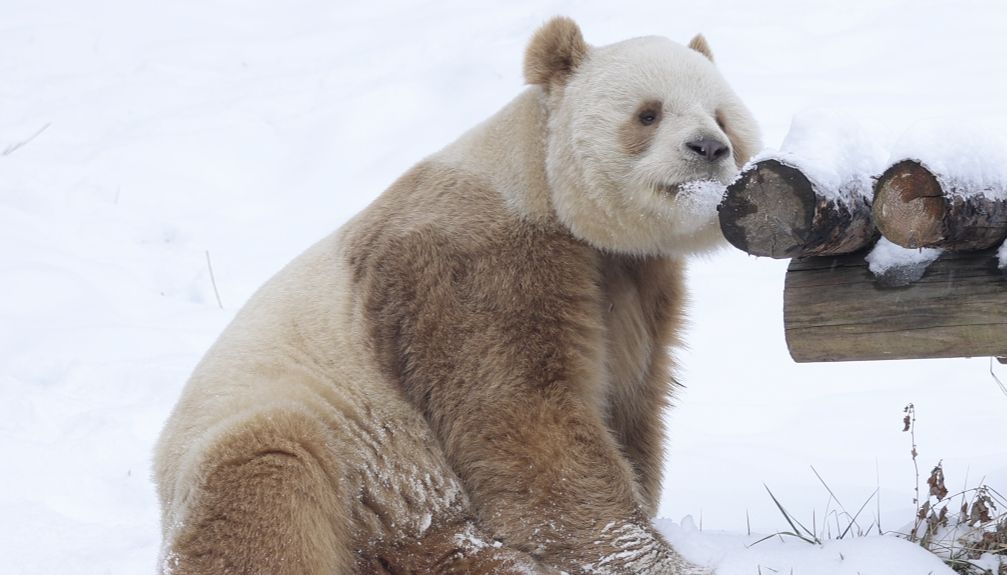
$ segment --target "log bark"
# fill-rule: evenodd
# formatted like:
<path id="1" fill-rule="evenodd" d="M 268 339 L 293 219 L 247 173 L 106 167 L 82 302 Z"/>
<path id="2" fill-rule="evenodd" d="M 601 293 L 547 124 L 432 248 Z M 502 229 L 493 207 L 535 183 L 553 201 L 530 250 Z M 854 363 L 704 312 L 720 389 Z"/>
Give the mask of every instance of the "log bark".
<path id="1" fill-rule="evenodd" d="M 886 288 L 879 284 L 868 269 L 862 254 L 834 257 L 803 258 L 792 260 L 786 275 L 784 294 L 784 322 L 787 345 L 795 362 L 806 362 L 994 356 L 1007 357 L 1007 282 L 992 250 L 977 252 L 947 254 L 932 264 L 920 280 L 906 287 Z"/>
<path id="2" fill-rule="evenodd" d="M 746 171 L 729 188 L 719 210 L 720 225 L 725 238 L 734 246 L 750 254 L 780 259 L 813 255 L 832 255 L 854 252 L 872 243 L 878 236 L 871 219 L 870 201 L 856 193 L 845 194 L 849 201 L 835 201 L 816 188 L 809 178 L 798 169 L 773 160 L 765 160 Z"/>
<path id="3" fill-rule="evenodd" d="M 1007 235 L 1007 202 L 990 198 L 979 190 L 949 189 L 949 185 L 941 183 L 949 180 L 931 172 L 928 168 L 913 160 L 903 160 L 891 166 L 877 181 L 873 205 L 873 217 L 882 234 L 892 242 L 907 248 L 936 247 L 957 251 L 982 250 L 1001 243 Z"/>

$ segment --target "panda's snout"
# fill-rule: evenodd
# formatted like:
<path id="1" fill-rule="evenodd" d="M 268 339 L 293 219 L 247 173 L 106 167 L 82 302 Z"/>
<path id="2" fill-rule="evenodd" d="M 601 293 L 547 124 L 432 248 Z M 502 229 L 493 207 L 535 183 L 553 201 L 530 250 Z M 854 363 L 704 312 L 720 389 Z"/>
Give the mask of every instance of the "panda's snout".
<path id="1" fill-rule="evenodd" d="M 730 150 L 729 146 L 721 140 L 710 137 L 704 137 L 700 139 L 688 142 L 685 145 L 687 149 L 699 156 L 710 162 L 717 162 L 727 156 Z"/>

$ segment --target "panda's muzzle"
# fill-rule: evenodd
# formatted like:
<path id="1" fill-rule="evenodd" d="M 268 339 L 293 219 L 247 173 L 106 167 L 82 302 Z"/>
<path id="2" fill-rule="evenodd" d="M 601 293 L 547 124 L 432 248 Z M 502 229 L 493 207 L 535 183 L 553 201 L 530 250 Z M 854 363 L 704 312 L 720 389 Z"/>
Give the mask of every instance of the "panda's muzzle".
<path id="1" fill-rule="evenodd" d="M 728 156 L 730 152 L 730 146 L 718 139 L 710 137 L 706 137 L 692 141 L 686 143 L 685 146 L 691 153 L 710 162 L 717 162 Z"/>

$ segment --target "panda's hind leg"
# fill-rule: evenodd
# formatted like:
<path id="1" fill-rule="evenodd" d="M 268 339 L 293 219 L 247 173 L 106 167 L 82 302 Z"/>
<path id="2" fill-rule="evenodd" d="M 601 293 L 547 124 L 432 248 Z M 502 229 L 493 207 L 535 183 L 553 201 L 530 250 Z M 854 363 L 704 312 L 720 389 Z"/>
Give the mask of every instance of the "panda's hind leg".
<path id="1" fill-rule="evenodd" d="M 554 572 L 538 565 L 532 556 L 504 547 L 474 525 L 467 497 L 423 419 L 405 404 L 375 408 L 360 397 L 331 399 L 322 404 L 301 397 L 302 401 L 231 418 L 208 431 L 191 452 L 198 458 L 180 466 L 186 493 L 177 493 L 174 507 L 179 509 L 167 526 L 167 546 L 162 561 L 162 573 L 176 575 L 243 574 L 295 575 L 336 574 L 442 574 L 501 575 Z"/>
<path id="2" fill-rule="evenodd" d="M 200 459 L 183 471 L 188 489 L 175 504 L 180 510 L 166 527 L 168 533 L 161 571 L 171 575 L 248 574 L 303 575 L 351 573 L 355 565 L 345 485 L 331 474 L 338 468 L 332 452 L 324 448 L 334 439 L 330 430 L 309 416 L 294 409 L 277 409 L 225 422 L 203 440 L 211 443 L 197 453 Z"/>

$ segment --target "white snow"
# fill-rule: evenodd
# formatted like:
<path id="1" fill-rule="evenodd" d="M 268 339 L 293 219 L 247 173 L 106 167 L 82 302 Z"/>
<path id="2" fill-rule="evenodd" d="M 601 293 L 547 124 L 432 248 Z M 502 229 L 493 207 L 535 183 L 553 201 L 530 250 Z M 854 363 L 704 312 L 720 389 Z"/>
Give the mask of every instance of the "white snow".
<path id="1" fill-rule="evenodd" d="M 756 155 L 751 161 L 776 160 L 785 165 L 800 169 L 812 183 L 818 193 L 831 200 L 839 200 L 849 203 L 852 197 L 873 198 L 873 178 L 884 170 L 889 156 L 888 143 L 890 138 L 883 125 L 872 125 L 847 112 L 836 109 L 808 109 L 793 116 L 790 128 L 779 150 L 768 149 Z"/>
<path id="2" fill-rule="evenodd" d="M 973 194 L 981 194 L 993 199 L 1007 200 L 1007 122 L 997 118 L 985 118 L 981 121 L 956 117 L 947 119 L 920 121 L 911 126 L 896 142 L 891 153 L 892 164 L 902 160 L 916 160 L 929 169 L 937 178 L 946 192 L 966 196 Z"/>
<path id="3" fill-rule="evenodd" d="M 522 88 L 520 57 L 532 29 L 556 12 L 575 16 L 594 45 L 657 32 L 684 41 L 700 31 L 709 39 L 720 68 L 762 123 L 767 142 L 781 142 L 796 109 L 843 108 L 864 124 L 884 123 L 896 133 L 932 114 L 983 119 L 1001 115 L 1007 77 L 998 73 L 1007 57 L 1001 29 L 1007 6 L 982 1 L 890 0 L 812 3 L 797 0 L 703 3 L 518 1 L 412 3 L 406 2 L 331 3 L 320 0 L 237 4 L 224 0 L 136 1 L 4 0 L 0 24 L 0 462 L 0 572 L 27 575 L 153 573 L 161 528 L 149 469 L 153 441 L 194 364 L 252 291 L 297 253 L 356 213 L 408 167 L 496 111 Z M 1003 492 L 1007 483 L 1007 452 L 1001 433 L 1007 401 L 991 378 L 988 359 L 795 365 L 785 351 L 780 304 L 786 263 L 726 251 L 690 266 L 691 324 L 678 357 L 683 388 L 669 417 L 667 480 L 658 515 L 677 518 L 692 514 L 704 530 L 665 530 L 689 558 L 716 566 L 721 573 L 828 575 L 886 567 L 888 575 L 942 573 L 931 557 L 892 538 L 856 538 L 819 547 L 796 541 L 766 541 L 748 549 L 747 524 L 765 535 L 788 527 L 762 487 L 764 482 L 808 523 L 829 498 L 808 467 L 814 465 L 848 507 L 856 507 L 880 486 L 880 504 L 864 511 L 888 530 L 912 518 L 913 467 L 900 425 L 902 406 L 913 401 L 919 414 L 917 437 L 923 465 L 943 459 L 950 486 L 985 481 Z M 205 253 L 209 252 L 224 309 L 218 309 Z"/>
<path id="4" fill-rule="evenodd" d="M 727 186 L 717 180 L 697 180 L 680 185 L 677 193 L 673 196 L 672 201 L 678 209 L 686 213 L 694 214 L 698 217 L 703 216 L 709 221 L 716 221 L 717 208 L 723 199 Z"/>
<path id="5" fill-rule="evenodd" d="M 714 567 L 717 575 L 789 574 L 800 575 L 890 575 L 895 574 L 932 575 L 953 575 L 954 571 L 934 555 L 914 544 L 896 537 L 875 535 L 829 540 L 820 545 L 808 543 L 796 538 L 782 535 L 762 540 L 767 536 L 717 532 L 701 532 L 684 520 L 682 526 L 669 522 L 659 523 L 670 541 L 689 559 Z"/>
<path id="6" fill-rule="evenodd" d="M 909 249 L 895 244 L 886 238 L 881 237 L 866 257 L 871 272 L 876 276 L 888 278 L 889 282 L 898 285 L 906 285 L 921 278 L 926 268 L 944 252 L 940 249 L 930 248 Z"/>

